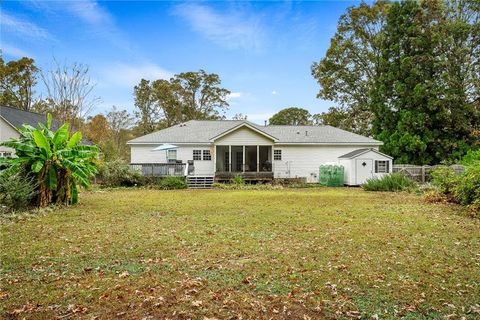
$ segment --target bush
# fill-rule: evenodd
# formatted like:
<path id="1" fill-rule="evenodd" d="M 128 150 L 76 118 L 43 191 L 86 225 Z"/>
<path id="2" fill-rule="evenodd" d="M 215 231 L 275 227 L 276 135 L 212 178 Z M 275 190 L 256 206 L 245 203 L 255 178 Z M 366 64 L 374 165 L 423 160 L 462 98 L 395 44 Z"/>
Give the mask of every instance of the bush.
<path id="1" fill-rule="evenodd" d="M 113 187 L 120 187 L 122 186 L 127 187 L 138 186 L 142 186 L 146 184 L 146 179 L 140 172 L 136 171 L 130 169 L 129 165 L 124 162 L 120 160 L 115 160 L 110 162 L 106 162 L 100 166 L 99 171 L 98 177 L 102 186 Z"/>
<path id="2" fill-rule="evenodd" d="M 16 172 L 7 169 L 0 172 L 0 212 L 7 212 L 25 209 L 29 206 L 36 195 L 37 185 L 38 185 L 33 177 L 29 177 L 24 171 Z"/>
<path id="3" fill-rule="evenodd" d="M 405 191 L 410 192 L 418 190 L 418 184 L 410 178 L 400 173 L 393 173 L 383 177 L 380 179 L 376 178 L 367 180 L 367 182 L 361 186 L 365 191 L 381 191 L 394 192 Z"/>
<path id="4" fill-rule="evenodd" d="M 438 191 L 449 197 L 453 196 L 454 189 L 457 183 L 458 177 L 454 169 L 447 167 L 440 167 L 432 170 L 430 174 L 430 181 L 433 186 L 438 189 Z"/>
<path id="5" fill-rule="evenodd" d="M 235 185 L 245 185 L 245 181 L 244 181 L 243 177 L 239 176 L 241 175 L 237 175 L 232 179 L 232 183 Z"/>
<path id="6" fill-rule="evenodd" d="M 164 190 L 168 190 L 185 189 L 187 188 L 187 184 L 184 178 L 182 177 L 170 176 L 165 177 L 159 180 L 158 185 L 159 189 Z"/>
<path id="7" fill-rule="evenodd" d="M 464 173 L 456 179 L 456 184 L 453 189 L 454 196 L 458 203 L 465 205 L 476 207 L 480 204 L 480 166 L 477 165 L 467 166 Z"/>
<path id="8" fill-rule="evenodd" d="M 465 156 L 464 156 L 460 162 L 460 164 L 467 166 L 474 165 L 472 164 L 478 163 L 476 164 L 480 163 L 480 149 L 478 150 L 469 150 Z"/>

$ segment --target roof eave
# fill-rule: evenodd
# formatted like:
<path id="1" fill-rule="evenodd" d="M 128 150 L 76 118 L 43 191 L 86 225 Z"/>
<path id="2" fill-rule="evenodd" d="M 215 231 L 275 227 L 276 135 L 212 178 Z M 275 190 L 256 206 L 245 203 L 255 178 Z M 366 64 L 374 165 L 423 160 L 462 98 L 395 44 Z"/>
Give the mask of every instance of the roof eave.
<path id="1" fill-rule="evenodd" d="M 216 140 L 237 130 L 244 126 L 249 128 L 249 129 L 267 137 L 275 142 L 279 139 L 253 126 L 246 122 L 243 122 L 238 125 L 223 132 L 211 138 L 209 141 L 213 143 Z"/>

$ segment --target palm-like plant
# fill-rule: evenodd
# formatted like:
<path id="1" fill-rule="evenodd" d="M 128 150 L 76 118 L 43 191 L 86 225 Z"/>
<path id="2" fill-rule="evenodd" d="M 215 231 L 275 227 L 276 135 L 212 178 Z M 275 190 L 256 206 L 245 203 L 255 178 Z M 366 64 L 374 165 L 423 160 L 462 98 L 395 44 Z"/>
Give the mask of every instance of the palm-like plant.
<path id="1" fill-rule="evenodd" d="M 37 128 L 26 125 L 19 129 L 20 138 L 7 141 L 1 144 L 15 149 L 17 157 L 8 160 L 10 171 L 23 166 L 27 171 L 36 175 L 38 179 L 38 188 L 37 205 L 43 207 L 53 203 L 74 204 L 78 202 L 78 186 L 89 187 L 91 177 L 97 173 L 95 162 L 98 157 L 98 150 L 96 146 L 85 145 L 81 144 L 82 137 L 81 132 L 76 132 L 70 136 L 69 124 L 65 123 L 55 131 L 52 131 L 52 116 L 47 114 L 47 124 L 39 124 Z"/>

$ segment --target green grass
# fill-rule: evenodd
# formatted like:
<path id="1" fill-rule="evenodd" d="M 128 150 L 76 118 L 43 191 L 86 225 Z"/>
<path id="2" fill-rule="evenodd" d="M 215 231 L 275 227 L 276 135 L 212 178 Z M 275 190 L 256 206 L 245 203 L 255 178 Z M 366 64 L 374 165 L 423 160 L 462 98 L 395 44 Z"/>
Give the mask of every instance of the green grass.
<path id="1" fill-rule="evenodd" d="M 480 226 L 477 220 L 462 216 L 459 207 L 423 203 L 422 198 L 411 194 L 371 193 L 358 189 L 338 189 L 321 188 L 290 190 L 203 190 L 160 191 L 154 190 L 119 190 L 82 193 L 79 206 L 60 209 L 19 220 L 4 220 L 1 227 L 0 318 L 91 318 L 165 319 L 243 318 L 304 319 L 361 317 L 369 319 L 376 314 L 380 318 L 432 319 L 454 314 L 472 319 L 480 317 Z"/>

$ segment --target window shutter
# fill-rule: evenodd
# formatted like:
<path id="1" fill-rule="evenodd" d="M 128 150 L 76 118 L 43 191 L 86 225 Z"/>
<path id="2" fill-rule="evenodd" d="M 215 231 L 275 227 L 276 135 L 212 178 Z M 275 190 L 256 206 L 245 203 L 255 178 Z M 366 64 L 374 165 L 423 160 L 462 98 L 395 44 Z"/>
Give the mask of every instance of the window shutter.
<path id="1" fill-rule="evenodd" d="M 375 173 L 378 173 L 378 162 L 380 161 L 376 160 L 375 161 Z"/>

